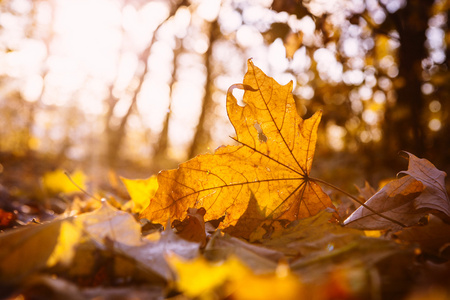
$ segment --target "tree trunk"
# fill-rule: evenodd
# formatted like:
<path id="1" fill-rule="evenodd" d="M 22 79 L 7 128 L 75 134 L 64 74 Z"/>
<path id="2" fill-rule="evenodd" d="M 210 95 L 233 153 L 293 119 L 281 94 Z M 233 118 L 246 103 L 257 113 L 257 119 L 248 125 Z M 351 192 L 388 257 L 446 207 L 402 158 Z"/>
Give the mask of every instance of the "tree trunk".
<path id="1" fill-rule="evenodd" d="M 149 44 L 142 52 L 139 57 L 140 61 L 144 64 L 144 69 L 139 76 L 138 85 L 134 92 L 132 100 L 127 112 L 120 121 L 120 124 L 118 128 L 114 130 L 106 123 L 108 135 L 107 140 L 107 163 L 110 168 L 114 168 L 116 166 L 122 146 L 123 141 L 126 135 L 126 127 L 129 117 L 132 113 L 136 105 L 138 95 L 140 92 L 146 75 L 148 71 L 148 58 L 150 54 L 152 46 L 153 46 L 156 40 L 157 33 L 163 24 L 172 17 L 174 16 L 179 7 L 185 4 L 185 0 L 182 0 L 172 7 L 170 13 L 165 20 L 158 25 L 153 34 L 153 36 Z M 113 101 L 113 103 L 112 107 L 110 106 L 110 114 L 118 101 Z"/>
<path id="2" fill-rule="evenodd" d="M 397 81 L 401 83 L 397 91 L 397 100 L 395 104 L 387 107 L 385 115 L 384 132 L 384 153 L 388 159 L 395 158 L 397 153 L 402 150 L 409 151 L 419 156 L 423 155 L 425 150 L 424 133 L 426 122 L 423 117 L 423 109 L 425 106 L 425 100 L 421 91 L 421 87 L 423 82 L 421 61 L 428 56 L 425 46 L 426 37 L 425 33 L 429 17 L 429 14 L 433 1 L 427 0 L 422 1 L 418 0 L 408 1 L 406 6 L 398 11 L 393 15 L 399 36 L 400 45 L 398 53 L 398 62 L 399 72 Z"/>
<path id="3" fill-rule="evenodd" d="M 154 149 L 153 160 L 158 162 L 167 158 L 167 151 L 169 138 L 168 135 L 170 122 L 171 112 L 171 107 L 173 91 L 174 86 L 177 81 L 177 62 L 179 55 L 184 51 L 181 44 L 180 47 L 174 51 L 173 62 L 173 68 L 171 76 L 172 77 L 170 85 L 169 104 L 168 108 L 163 125 L 163 128 L 161 132 L 157 143 Z M 181 42 L 178 39 L 177 42 Z"/>
<path id="4" fill-rule="evenodd" d="M 209 46 L 207 51 L 205 54 L 206 74 L 205 91 L 201 112 L 194 137 L 188 152 L 188 157 L 191 158 L 198 154 L 202 151 L 209 140 L 209 130 L 205 126 L 207 119 L 208 114 L 210 113 L 213 106 L 212 93 L 213 95 L 213 77 L 212 73 L 213 69 L 212 55 L 212 51 L 213 45 L 220 31 L 218 26 L 217 19 L 210 24 L 209 37 Z"/>

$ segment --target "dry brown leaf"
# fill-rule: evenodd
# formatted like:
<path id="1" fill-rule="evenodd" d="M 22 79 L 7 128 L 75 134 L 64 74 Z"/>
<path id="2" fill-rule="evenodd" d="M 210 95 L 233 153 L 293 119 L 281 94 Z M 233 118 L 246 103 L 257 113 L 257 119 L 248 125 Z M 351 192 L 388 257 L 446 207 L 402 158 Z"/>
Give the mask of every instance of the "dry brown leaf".
<path id="1" fill-rule="evenodd" d="M 401 226 L 379 215 L 380 214 L 407 225 L 413 225 L 425 214 L 421 211 L 418 211 L 413 202 L 423 191 L 425 187 L 421 182 L 408 175 L 392 181 L 387 184 L 379 191 L 368 200 L 365 204 L 366 207 L 361 206 L 344 221 L 344 225 L 353 228 L 368 230 L 377 230 L 390 229 L 399 230 Z M 370 207 L 373 211 L 366 208 Z"/>
<path id="2" fill-rule="evenodd" d="M 417 209 L 424 208 L 438 211 L 442 213 L 438 216 L 450 221 L 450 200 L 445 187 L 445 181 L 446 173 L 436 168 L 432 163 L 425 159 L 421 159 L 410 153 L 405 152 L 409 157 L 408 171 L 402 171 L 401 173 L 407 174 L 422 182 L 425 186 L 425 190 L 415 201 L 415 205 Z"/>
<path id="3" fill-rule="evenodd" d="M 58 242 L 58 238 L 62 223 L 66 221 L 62 219 L 43 224 L 26 226 L 18 229 L 14 229 L 0 235 L 0 280 L 3 284 L 16 283 L 32 273 L 45 267 Z"/>
<path id="4" fill-rule="evenodd" d="M 106 201 L 102 201 L 101 207 L 94 211 L 77 216 L 76 219 L 83 224 L 86 233 L 100 245 L 105 246 L 105 240 L 109 240 L 118 244 L 118 248 L 123 245 L 133 246 L 142 245 L 141 234 L 141 229 L 140 225 L 131 214 L 118 210 Z"/>
<path id="5" fill-rule="evenodd" d="M 224 235 L 218 232 L 212 236 L 210 241 L 204 251 L 204 255 L 208 260 L 215 261 L 219 261 L 227 259 L 230 257 L 237 257 L 256 273 L 266 273 L 275 270 L 277 262 L 284 259 L 284 253 L 270 249 L 259 244 L 255 244 L 247 242 L 239 238 L 232 237 L 226 234 Z"/>
<path id="6" fill-rule="evenodd" d="M 267 219 L 279 219 L 296 220 L 314 215 L 327 207 L 333 207 L 330 199 L 315 182 L 309 178 L 317 137 L 317 130 L 322 112 L 318 112 L 309 119 L 304 120 L 299 117 L 292 94 L 292 82 L 284 86 L 279 85 L 274 79 L 267 76 L 249 60 L 247 73 L 242 84 L 231 86 L 227 98 L 227 110 L 229 118 L 236 131 L 236 141 L 240 145 L 220 147 L 214 154 L 200 155 L 182 164 L 175 170 L 163 171 L 158 174 L 159 189 L 147 208 L 141 213 L 141 218 L 146 218 L 154 222 L 163 223 L 168 219 L 184 219 L 188 207 L 204 207 L 206 211 L 205 220 L 218 219 L 225 214 L 224 227 L 235 225 L 246 209 L 253 193 L 262 214 L 259 218 L 263 221 Z M 230 91 L 235 87 L 245 89 L 244 100 L 245 106 L 240 106 Z"/>
<path id="7" fill-rule="evenodd" d="M 373 196 L 376 192 L 376 191 L 366 180 L 365 183 L 364 187 L 361 187 L 361 188 L 355 185 L 359 193 L 359 198 L 363 200 L 364 201 L 366 201 Z"/>
<path id="8" fill-rule="evenodd" d="M 389 230 L 387 229 L 397 230 L 402 228 L 399 223 L 408 226 L 417 224 L 421 217 L 429 213 L 437 213 L 442 219 L 446 220 L 450 219 L 450 201 L 445 189 L 445 179 L 446 173 L 437 169 L 432 163 L 425 159 L 420 159 L 412 154 L 406 152 L 409 157 L 408 171 L 399 172 L 407 175 L 399 179 L 394 180 L 386 185 L 365 203 L 365 207 L 361 206 L 348 218 L 345 220 L 344 224 L 350 227 L 369 230 Z M 399 222 L 395 223 L 382 216 L 390 218 Z"/>
<path id="9" fill-rule="evenodd" d="M 269 239 L 260 241 L 262 245 L 268 248 L 280 251 L 288 257 L 300 257 L 309 255 L 319 251 L 329 251 L 343 247 L 357 239 L 364 234 L 361 231 L 343 227 L 338 224 L 329 222 L 333 212 L 331 209 L 327 209 L 316 215 L 302 220 L 293 222 L 286 227 L 279 236 Z"/>
<path id="10" fill-rule="evenodd" d="M 162 232 L 157 240 L 151 241 L 144 239 L 142 245 L 134 246 L 122 245 L 120 249 L 123 255 L 134 259 L 139 267 L 157 275 L 166 280 L 174 280 L 174 275 L 167 262 L 166 261 L 167 255 L 175 254 L 186 259 L 193 259 L 199 255 L 200 244 L 182 239 L 174 233 L 170 226 L 166 226 L 166 230 Z"/>
<path id="11" fill-rule="evenodd" d="M 198 209 L 194 208 L 189 208 L 187 211 L 187 217 L 183 221 L 175 220 L 172 224 L 172 228 L 176 228 L 176 233 L 182 238 L 189 241 L 195 242 L 199 242 L 202 246 L 206 246 L 206 235 L 204 217 L 206 211 L 203 207 Z"/>
<path id="12" fill-rule="evenodd" d="M 416 243 L 421 246 L 422 251 L 428 254 L 438 257 L 442 257 L 445 255 L 449 256 L 448 250 L 450 246 L 450 225 L 443 223 L 440 219 L 436 217 L 431 215 L 430 219 L 426 225 L 422 226 L 415 226 L 403 229 L 402 231 L 396 233 L 395 236 L 401 240 L 406 241 L 412 243 Z M 448 253 L 442 253 L 446 251 Z M 450 258 L 450 257 L 446 257 L 446 259 Z"/>

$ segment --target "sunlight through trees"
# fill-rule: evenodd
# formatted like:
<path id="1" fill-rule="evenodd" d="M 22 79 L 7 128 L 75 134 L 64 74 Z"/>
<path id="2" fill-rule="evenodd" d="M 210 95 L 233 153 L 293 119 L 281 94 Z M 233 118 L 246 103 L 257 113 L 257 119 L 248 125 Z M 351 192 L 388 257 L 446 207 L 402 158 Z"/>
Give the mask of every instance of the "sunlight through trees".
<path id="1" fill-rule="evenodd" d="M 20 154 L 35 151 L 73 160 L 116 166 L 126 161 L 150 165 L 156 169 L 167 166 L 231 142 L 228 137 L 234 132 L 226 120 L 225 95 L 228 86 L 240 81 L 245 69 L 245 61 L 250 58 L 266 72 L 283 84 L 293 81 L 295 101 L 300 115 L 308 117 L 321 108 L 324 112 L 322 135 L 329 141 L 324 153 L 335 152 L 357 153 L 373 158 L 366 167 L 371 168 L 375 162 L 386 162 L 400 150 L 414 151 L 418 155 L 426 154 L 449 165 L 450 159 L 444 152 L 448 145 L 448 99 L 450 87 L 447 80 L 448 56 L 448 6 L 445 1 L 356 1 L 293 1 L 281 0 L 239 1 L 235 0 L 183 1 L 45 1 L 8 0 L 0 2 L 0 80 L 1 110 L 0 149 Z"/>

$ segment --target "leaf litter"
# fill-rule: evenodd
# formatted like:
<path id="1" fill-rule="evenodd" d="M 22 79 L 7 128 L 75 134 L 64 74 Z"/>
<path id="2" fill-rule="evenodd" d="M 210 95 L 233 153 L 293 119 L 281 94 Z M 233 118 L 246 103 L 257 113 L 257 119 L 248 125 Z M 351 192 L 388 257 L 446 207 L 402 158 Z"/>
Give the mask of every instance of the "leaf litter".
<path id="1" fill-rule="evenodd" d="M 178 169 L 160 172 L 157 177 L 135 180 L 122 178 L 131 199 L 127 202 L 115 197 L 109 197 L 100 203 L 94 199 L 75 199 L 65 212 L 46 222 L 15 223 L 15 215 L 2 210 L 2 226 L 7 227 L 0 235 L 0 293 L 9 299 L 62 299 L 274 299 L 415 299 L 430 289 L 438 291 L 429 295 L 450 295 L 445 279 L 450 275 L 449 234 L 450 203 L 445 187 L 445 174 L 428 161 L 408 153 L 409 169 L 377 192 L 366 183 L 359 199 L 319 179 L 310 177 L 321 111 L 304 120 L 298 116 L 291 93 L 292 83 L 282 86 L 266 75 L 250 61 L 243 83 L 231 86 L 227 98 L 228 115 L 235 129 L 237 146 L 223 146 L 213 154 L 198 156 L 180 165 Z M 334 204 L 319 184 L 325 184 L 360 204 L 357 209 L 337 200 Z M 60 187 L 54 179 L 60 173 L 46 176 L 46 188 L 53 193 L 73 194 L 74 190 L 65 183 Z M 232 94 L 232 88 L 244 89 L 244 106 L 239 106 Z M 348 209 L 355 209 L 348 218 Z M 339 214 L 347 219 L 341 223 Z"/>

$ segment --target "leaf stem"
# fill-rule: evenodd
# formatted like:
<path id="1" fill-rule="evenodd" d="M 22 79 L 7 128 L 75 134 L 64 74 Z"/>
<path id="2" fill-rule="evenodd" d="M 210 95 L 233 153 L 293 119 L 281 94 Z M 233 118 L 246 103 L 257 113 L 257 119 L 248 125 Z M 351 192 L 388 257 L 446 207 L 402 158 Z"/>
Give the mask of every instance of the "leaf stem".
<path id="1" fill-rule="evenodd" d="M 66 171 L 64 171 L 65 176 L 66 175 L 73 185 L 74 185 L 81 191 L 88 196 L 98 201 L 102 201 L 101 200 L 91 194 L 86 191 L 81 187 L 72 179 L 70 174 Z"/>
<path id="2" fill-rule="evenodd" d="M 316 178 L 309 177 L 309 180 L 319 183 L 323 184 L 337 191 L 342 193 L 351 199 L 370 211 L 375 214 L 383 218 L 400 226 L 403 228 L 407 226 L 400 222 L 396 220 L 384 215 L 381 213 L 376 211 L 370 207 L 354 196 L 345 191 L 340 188 L 320 179 Z"/>

